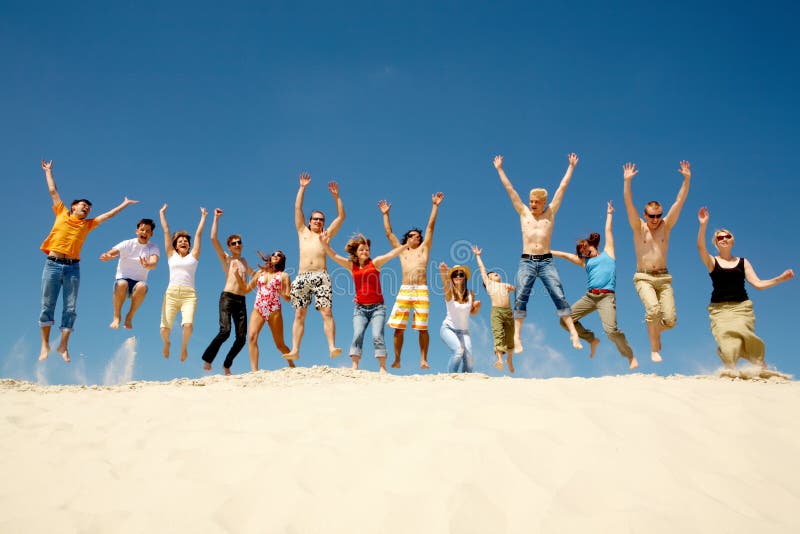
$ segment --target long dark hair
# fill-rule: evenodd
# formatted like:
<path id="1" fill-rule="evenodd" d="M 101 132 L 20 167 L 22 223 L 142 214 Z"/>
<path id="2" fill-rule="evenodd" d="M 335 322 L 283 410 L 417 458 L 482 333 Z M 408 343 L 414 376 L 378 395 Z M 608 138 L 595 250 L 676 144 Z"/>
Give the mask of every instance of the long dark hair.
<path id="1" fill-rule="evenodd" d="M 261 269 L 274 272 L 281 272 L 285 270 L 286 258 L 285 254 L 281 250 L 277 250 L 273 253 L 276 254 L 280 257 L 280 261 L 272 267 L 271 259 L 272 255 L 266 255 L 260 251 L 256 251 L 258 255 L 265 264 L 259 265 Z"/>
<path id="2" fill-rule="evenodd" d="M 587 245 L 590 245 L 596 248 L 599 246 L 600 240 L 600 233 L 593 232 L 585 239 L 578 240 L 576 244 L 576 253 L 579 257 L 583 258 L 584 257 L 581 252 L 582 248 Z"/>

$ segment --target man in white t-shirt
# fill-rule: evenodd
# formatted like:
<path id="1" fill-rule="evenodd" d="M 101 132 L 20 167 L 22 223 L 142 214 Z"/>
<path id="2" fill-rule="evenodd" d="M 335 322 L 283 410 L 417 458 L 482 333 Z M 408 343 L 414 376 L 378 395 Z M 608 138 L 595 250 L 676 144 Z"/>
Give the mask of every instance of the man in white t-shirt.
<path id="1" fill-rule="evenodd" d="M 114 258 L 119 258 L 117 266 L 113 297 L 113 319 L 109 326 L 113 329 L 119 328 L 121 317 L 121 309 L 126 296 L 131 296 L 131 306 L 123 324 L 124 328 L 131 329 L 134 314 L 143 301 L 147 291 L 146 281 L 149 271 L 156 267 L 159 259 L 159 248 L 154 244 L 149 242 L 155 228 L 154 220 L 145 218 L 137 222 L 136 238 L 131 239 L 120 242 L 108 251 L 100 255 L 101 261 L 108 261 Z"/>

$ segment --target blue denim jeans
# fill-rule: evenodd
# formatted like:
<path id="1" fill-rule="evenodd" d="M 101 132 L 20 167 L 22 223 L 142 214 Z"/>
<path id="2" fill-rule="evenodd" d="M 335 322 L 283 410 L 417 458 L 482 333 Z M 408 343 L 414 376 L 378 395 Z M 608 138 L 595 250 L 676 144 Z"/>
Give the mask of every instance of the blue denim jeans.
<path id="1" fill-rule="evenodd" d="M 41 297 L 41 311 L 39 319 L 39 327 L 53 325 L 55 309 L 59 293 L 63 292 L 63 307 L 61 319 L 61 329 L 72 331 L 77 314 L 76 309 L 78 293 L 80 282 L 80 267 L 79 263 L 68 265 L 55 262 L 47 258 L 42 272 Z"/>
<path id="2" fill-rule="evenodd" d="M 353 328 L 354 334 L 349 354 L 352 356 L 361 356 L 364 337 L 367 327 L 371 325 L 371 329 L 375 353 L 375 357 L 387 357 L 387 351 L 384 340 L 384 325 L 386 313 L 386 308 L 384 303 L 364 305 L 355 304 L 353 316 Z"/>
<path id="3" fill-rule="evenodd" d="M 515 318 L 525 318 L 527 314 L 527 304 L 529 299 L 533 294 L 533 284 L 538 276 L 544 285 L 557 309 L 558 316 L 562 317 L 571 315 L 571 309 L 565 297 L 556 266 L 554 265 L 552 257 L 539 260 L 521 259 L 516 278 L 516 293 L 513 312 Z"/>
<path id="4" fill-rule="evenodd" d="M 468 330 L 461 330 L 455 329 L 443 323 L 440 331 L 440 335 L 445 344 L 453 351 L 448 363 L 448 373 L 458 373 L 461 366 L 461 372 L 473 372 L 473 362 L 471 338 Z"/>

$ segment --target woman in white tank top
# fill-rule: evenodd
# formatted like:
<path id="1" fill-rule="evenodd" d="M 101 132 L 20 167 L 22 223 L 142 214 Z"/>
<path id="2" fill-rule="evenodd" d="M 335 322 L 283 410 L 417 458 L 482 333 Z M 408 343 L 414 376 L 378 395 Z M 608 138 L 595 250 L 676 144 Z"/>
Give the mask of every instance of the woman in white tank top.
<path id="1" fill-rule="evenodd" d="M 170 274 L 169 284 L 166 291 L 162 305 L 161 326 L 161 336 L 164 344 L 162 352 L 165 358 L 169 358 L 170 348 L 169 338 L 173 323 L 178 311 L 181 310 L 183 333 L 180 361 L 184 361 L 188 358 L 187 346 L 193 330 L 193 321 L 197 300 L 195 288 L 195 274 L 199 261 L 201 238 L 207 215 L 207 210 L 202 207 L 200 220 L 195 235 L 193 248 L 188 232 L 181 230 L 171 235 L 166 218 L 167 203 L 160 209 L 160 218 L 164 233 L 165 249 L 167 255 Z"/>
<path id="2" fill-rule="evenodd" d="M 450 269 L 443 261 L 440 265 L 440 274 L 442 279 L 447 315 L 442 324 L 440 331 L 440 335 L 445 344 L 453 351 L 448 364 L 448 372 L 452 373 L 459 372 L 473 372 L 473 362 L 471 338 L 469 332 L 469 316 L 477 314 L 481 305 L 480 301 L 475 300 L 472 291 L 468 289 L 466 284 L 470 274 L 469 267 L 457 265 Z"/>

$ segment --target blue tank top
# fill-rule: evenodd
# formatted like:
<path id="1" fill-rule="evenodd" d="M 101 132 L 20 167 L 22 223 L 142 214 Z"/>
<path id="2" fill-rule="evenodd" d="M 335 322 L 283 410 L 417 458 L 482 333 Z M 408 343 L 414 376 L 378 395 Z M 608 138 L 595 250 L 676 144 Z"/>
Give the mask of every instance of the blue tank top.
<path id="1" fill-rule="evenodd" d="M 604 289 L 614 291 L 616 275 L 615 268 L 615 259 L 611 257 L 604 251 L 600 254 L 592 258 L 587 258 L 585 262 L 587 274 L 587 289 Z"/>

